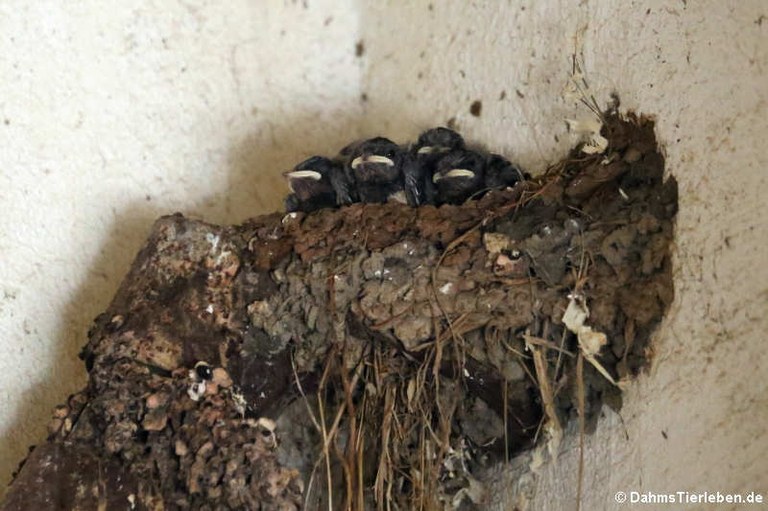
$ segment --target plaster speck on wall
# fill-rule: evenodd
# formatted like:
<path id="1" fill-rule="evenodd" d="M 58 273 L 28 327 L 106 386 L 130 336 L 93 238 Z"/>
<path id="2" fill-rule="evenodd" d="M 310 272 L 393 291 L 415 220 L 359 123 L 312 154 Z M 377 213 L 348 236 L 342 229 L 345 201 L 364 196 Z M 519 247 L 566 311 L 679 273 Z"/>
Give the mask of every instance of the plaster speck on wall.
<path id="1" fill-rule="evenodd" d="M 91 319 L 107 305 L 154 218 L 177 210 L 215 222 L 234 222 L 278 207 L 286 188 L 278 173 L 309 155 L 334 153 L 348 140 L 381 134 L 401 143 L 434 124 L 449 124 L 535 172 L 560 159 L 571 145 L 564 119 L 574 117 L 573 105 L 561 99 L 573 52 L 581 53 L 593 95 L 604 105 L 615 91 L 625 108 L 654 116 L 669 172 L 677 178 L 680 191 L 675 253 L 675 303 L 655 338 L 655 362 L 649 371 L 627 389 L 620 417 L 607 410 L 585 450 L 583 509 L 613 509 L 616 491 L 757 491 L 768 497 L 768 356 L 762 347 L 768 309 L 768 268 L 765 264 L 765 209 L 768 63 L 766 5 L 759 0 L 736 2 L 570 2 L 563 0 L 499 2 L 409 2 L 402 0 L 228 2 L 224 4 L 134 1 L 106 6 L 93 1 L 70 4 L 11 0 L 0 5 L 0 173 L 0 387 L 0 477 L 5 483 L 30 444 L 42 441 L 50 409 L 86 381 L 78 354 Z M 498 470 L 498 509 L 526 500 L 530 509 L 574 509 L 578 452 L 570 435 L 557 463 L 545 462 L 535 472 Z M 511 474 L 525 474 L 525 492 L 509 483 Z"/>

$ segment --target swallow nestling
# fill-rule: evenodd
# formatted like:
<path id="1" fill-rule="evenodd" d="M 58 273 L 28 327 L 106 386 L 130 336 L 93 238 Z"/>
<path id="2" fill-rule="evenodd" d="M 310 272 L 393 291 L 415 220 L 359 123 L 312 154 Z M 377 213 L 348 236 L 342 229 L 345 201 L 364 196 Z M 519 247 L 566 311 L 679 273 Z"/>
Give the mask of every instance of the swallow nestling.
<path id="1" fill-rule="evenodd" d="M 436 189 L 436 203 L 461 204 L 473 195 L 484 188 L 484 174 L 486 158 L 480 153 L 469 150 L 455 150 L 446 154 L 438 160 L 432 178 L 432 182 Z"/>
<path id="2" fill-rule="evenodd" d="M 501 189 L 514 186 L 517 182 L 525 180 L 525 176 L 521 169 L 502 156 L 495 154 L 491 154 L 487 160 L 485 174 L 485 188 L 490 189 Z"/>
<path id="3" fill-rule="evenodd" d="M 441 127 L 437 127 L 428 130 L 422 133 L 414 146 L 418 154 L 426 155 L 442 153 L 452 150 L 460 149 L 464 149 L 464 140 L 460 134 L 448 128 Z"/>
<path id="4" fill-rule="evenodd" d="M 333 160 L 337 167 L 336 171 L 331 175 L 331 183 L 334 189 L 336 196 L 336 205 L 341 206 L 351 204 L 358 201 L 354 175 L 348 165 L 351 160 L 351 155 L 363 141 L 357 140 L 347 145 L 339 151 L 338 155 Z"/>
<path id="5" fill-rule="evenodd" d="M 392 200 L 405 202 L 402 168 L 404 153 L 399 146 L 390 140 L 382 137 L 377 137 L 362 142 L 352 150 L 346 167 L 349 173 L 353 176 L 359 201 L 366 203 L 382 203 Z"/>
<path id="6" fill-rule="evenodd" d="M 436 192 L 432 179 L 436 164 L 448 151 L 464 149 L 464 141 L 460 134 L 450 129 L 442 127 L 436 127 L 423 132 L 419 137 L 416 143 L 411 146 L 403 168 L 406 196 L 410 205 L 415 206 L 427 203 L 434 203 Z"/>
<path id="7" fill-rule="evenodd" d="M 283 173 L 288 180 L 292 193 L 285 200 L 286 211 L 290 212 L 297 211 L 309 212 L 328 207 L 335 207 L 337 203 L 335 190 L 332 184 L 332 180 L 335 173 L 339 172 L 338 165 L 327 158 L 319 156 L 314 156 L 296 165 L 293 170 Z"/>

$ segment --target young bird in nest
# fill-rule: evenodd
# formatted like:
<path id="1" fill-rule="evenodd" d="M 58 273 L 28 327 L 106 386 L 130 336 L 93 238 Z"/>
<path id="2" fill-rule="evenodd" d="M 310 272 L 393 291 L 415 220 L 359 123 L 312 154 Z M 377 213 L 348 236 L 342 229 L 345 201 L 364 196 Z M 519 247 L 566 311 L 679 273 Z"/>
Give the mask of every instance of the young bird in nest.
<path id="1" fill-rule="evenodd" d="M 351 150 L 346 167 L 346 175 L 353 177 L 358 200 L 365 203 L 383 203 L 391 200 L 406 203 L 402 170 L 404 155 L 403 150 L 391 140 L 381 137 L 377 137 L 365 141 L 356 146 Z"/>
<path id="2" fill-rule="evenodd" d="M 436 127 L 423 132 L 418 139 L 410 148 L 403 168 L 406 196 L 410 205 L 417 206 L 424 204 L 434 204 L 436 192 L 432 179 L 437 162 L 444 156 L 451 151 L 464 149 L 465 145 L 461 135 L 450 129 L 442 127 Z"/>
<path id="3" fill-rule="evenodd" d="M 478 152 L 467 150 L 456 150 L 448 153 L 438 161 L 432 178 L 432 182 L 436 189 L 436 204 L 460 204 L 464 202 L 476 193 L 484 189 L 485 185 L 485 169 L 486 157 Z"/>
<path id="4" fill-rule="evenodd" d="M 283 174 L 288 180 L 292 193 L 285 200 L 285 206 L 287 213 L 296 211 L 309 212 L 328 207 L 335 207 L 337 203 L 335 190 L 333 184 L 334 175 L 341 170 L 336 164 L 327 158 L 320 156 L 314 156 L 296 165 L 294 169 Z"/>
<path id="5" fill-rule="evenodd" d="M 521 169 L 502 156 L 495 154 L 491 154 L 488 158 L 485 170 L 485 188 L 490 189 L 503 189 L 509 187 L 513 187 L 517 182 L 525 180 L 525 176 Z"/>

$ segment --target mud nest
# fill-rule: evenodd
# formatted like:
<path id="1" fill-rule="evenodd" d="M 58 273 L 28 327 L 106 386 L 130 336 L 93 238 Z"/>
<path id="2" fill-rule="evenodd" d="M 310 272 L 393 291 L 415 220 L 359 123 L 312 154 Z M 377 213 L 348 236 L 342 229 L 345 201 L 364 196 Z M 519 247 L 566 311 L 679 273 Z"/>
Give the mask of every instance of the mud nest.
<path id="1" fill-rule="evenodd" d="M 90 374 L 87 386 L 54 411 L 48 441 L 33 450 L 12 484 L 2 509 L 96 508 L 137 509 L 327 509 L 331 499 L 334 509 L 482 509 L 487 498 L 481 475 L 485 469 L 548 439 L 557 439 L 565 422 L 579 418 L 589 431 L 602 405 L 621 407 L 621 384 L 643 369 L 653 353 L 649 338 L 673 299 L 670 252 L 678 194 L 674 179 L 663 180 L 664 165 L 650 120 L 605 114 L 603 132 L 609 147 L 600 155 L 586 155 L 577 146 L 567 158 L 535 178 L 458 205 L 353 204 L 342 208 L 258 217 L 238 226 L 215 226 L 176 215 L 159 219 L 108 310 L 96 319 L 82 354 Z"/>

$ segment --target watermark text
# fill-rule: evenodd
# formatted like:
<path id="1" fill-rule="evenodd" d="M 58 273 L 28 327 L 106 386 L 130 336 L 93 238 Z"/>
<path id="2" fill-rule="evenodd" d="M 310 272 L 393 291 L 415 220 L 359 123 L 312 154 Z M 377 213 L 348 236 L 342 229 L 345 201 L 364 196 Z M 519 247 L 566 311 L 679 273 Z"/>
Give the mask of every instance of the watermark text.
<path id="1" fill-rule="evenodd" d="M 643 492 L 635 491 L 618 491 L 614 497 L 616 502 L 622 504 L 626 503 L 631 504 L 741 504 L 761 504 L 767 502 L 762 494 L 753 491 L 742 493 L 727 493 L 718 491 L 712 492 L 708 491 L 698 492 L 680 491 L 668 493 L 659 493 L 648 491 Z"/>

